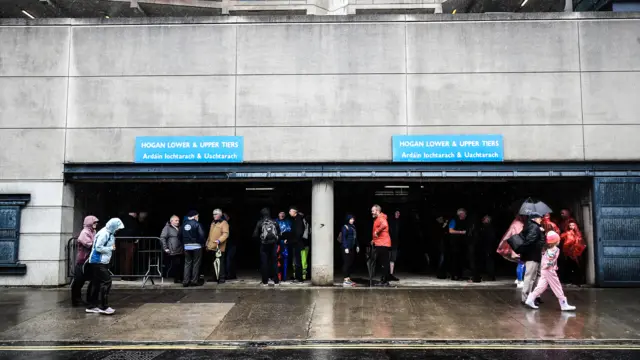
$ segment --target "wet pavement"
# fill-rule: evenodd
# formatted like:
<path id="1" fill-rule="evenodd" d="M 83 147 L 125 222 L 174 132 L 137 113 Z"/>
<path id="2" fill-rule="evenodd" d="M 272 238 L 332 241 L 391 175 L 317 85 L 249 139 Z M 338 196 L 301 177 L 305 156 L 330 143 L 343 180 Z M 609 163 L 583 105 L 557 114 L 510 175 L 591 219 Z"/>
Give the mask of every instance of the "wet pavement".
<path id="1" fill-rule="evenodd" d="M 130 349 L 98 350 L 35 351 L 0 351 L 0 359 L 22 360 L 31 359 L 49 359 L 66 360 L 77 359 L 90 360 L 142 359 L 146 360 L 203 359 L 237 360 L 258 359 L 285 359 L 334 360 L 367 359 L 373 360 L 392 359 L 475 359 L 508 360 L 531 359 L 541 360 L 546 359 L 579 360 L 587 359 L 602 360 L 629 360 L 638 359 L 640 351 L 625 349 L 532 349 L 519 350 L 515 349 L 485 349 L 477 348 L 475 349 L 245 349 L 223 350 L 158 350 Z"/>
<path id="2" fill-rule="evenodd" d="M 172 289 L 114 289 L 110 300 L 117 313 L 111 317 L 85 313 L 83 308 L 71 308 L 68 290 L 0 289 L 0 341 L 7 345 L 13 342 L 94 343 L 102 341 L 172 343 L 182 341 L 199 343 L 262 342 L 295 342 L 396 340 L 419 341 L 448 340 L 473 341 L 518 341 L 597 340 L 614 339 L 623 343 L 640 340 L 640 289 L 570 289 L 566 291 L 569 302 L 579 307 L 575 313 L 562 313 L 553 295 L 548 292 L 542 297 L 545 301 L 540 310 L 529 310 L 520 305 L 517 289 L 350 289 L 274 288 L 255 289 L 204 288 Z"/>

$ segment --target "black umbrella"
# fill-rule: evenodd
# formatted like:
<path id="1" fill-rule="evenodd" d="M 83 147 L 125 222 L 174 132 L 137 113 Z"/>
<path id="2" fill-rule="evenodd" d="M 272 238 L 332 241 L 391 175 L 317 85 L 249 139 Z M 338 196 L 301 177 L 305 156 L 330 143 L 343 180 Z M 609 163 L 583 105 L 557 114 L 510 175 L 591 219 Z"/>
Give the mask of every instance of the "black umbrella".
<path id="1" fill-rule="evenodd" d="M 373 284 L 373 279 L 375 275 L 376 265 L 376 251 L 375 246 L 372 245 L 367 248 L 367 267 L 369 274 L 369 283 L 371 287 Z"/>
<path id="2" fill-rule="evenodd" d="M 524 202 L 520 208 L 519 213 L 521 215 L 530 215 L 534 213 L 541 215 L 547 214 L 548 213 L 552 213 L 552 209 L 543 202 L 541 201 L 534 201 L 529 198 Z"/>

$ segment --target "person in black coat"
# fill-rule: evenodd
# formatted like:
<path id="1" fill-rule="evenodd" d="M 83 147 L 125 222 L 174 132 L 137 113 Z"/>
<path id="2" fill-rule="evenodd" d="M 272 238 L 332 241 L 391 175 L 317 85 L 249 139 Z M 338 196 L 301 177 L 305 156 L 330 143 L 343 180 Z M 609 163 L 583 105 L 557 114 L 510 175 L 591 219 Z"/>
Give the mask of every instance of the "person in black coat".
<path id="1" fill-rule="evenodd" d="M 524 278 L 524 284 L 522 290 L 522 302 L 525 302 L 530 292 L 534 289 L 538 279 L 542 254 L 545 244 L 545 236 L 543 228 L 541 227 L 542 215 L 533 212 L 530 216 L 528 221 L 521 234 L 524 240 L 522 246 L 518 249 L 521 261 L 525 262 L 526 270 Z"/>

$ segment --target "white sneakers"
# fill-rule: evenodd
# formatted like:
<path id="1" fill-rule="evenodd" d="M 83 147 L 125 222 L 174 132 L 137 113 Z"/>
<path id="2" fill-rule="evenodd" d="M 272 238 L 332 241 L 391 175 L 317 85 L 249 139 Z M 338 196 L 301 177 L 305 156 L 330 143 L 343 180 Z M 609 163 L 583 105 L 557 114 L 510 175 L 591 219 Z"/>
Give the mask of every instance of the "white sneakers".
<path id="1" fill-rule="evenodd" d="M 114 309 L 110 307 L 104 310 L 102 310 L 96 307 L 97 308 L 88 308 L 84 311 L 87 313 L 96 313 L 106 315 L 111 315 L 115 313 L 115 311 Z"/>
<path id="2" fill-rule="evenodd" d="M 522 289 L 524 285 L 524 281 L 520 281 L 516 280 L 516 286 L 518 289 Z"/>
<path id="3" fill-rule="evenodd" d="M 561 308 L 561 311 L 575 311 L 577 307 L 569 305 L 565 297 L 564 299 L 563 299 L 559 299 L 559 303 Z M 539 308 L 535 303 L 535 299 L 530 296 L 529 296 L 525 302 L 525 305 L 533 309 L 537 309 Z"/>
<path id="4" fill-rule="evenodd" d="M 535 303 L 535 299 L 531 298 L 533 297 L 528 297 L 526 301 L 525 300 L 525 305 L 533 309 L 537 309 L 539 308 Z"/>
<path id="5" fill-rule="evenodd" d="M 560 300 L 559 301 L 561 308 L 562 311 L 575 311 L 577 307 L 569 305 L 565 298 Z"/>

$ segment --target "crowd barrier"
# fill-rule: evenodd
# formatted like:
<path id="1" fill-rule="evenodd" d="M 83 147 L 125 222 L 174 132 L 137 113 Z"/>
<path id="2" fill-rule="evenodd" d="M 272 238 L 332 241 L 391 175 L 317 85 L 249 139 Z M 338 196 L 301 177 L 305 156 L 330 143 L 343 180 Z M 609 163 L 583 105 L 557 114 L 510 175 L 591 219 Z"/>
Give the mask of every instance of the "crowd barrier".
<path id="1" fill-rule="evenodd" d="M 113 253 L 110 264 L 110 271 L 113 277 L 119 278 L 123 280 L 135 280 L 142 279 L 142 286 L 143 288 L 149 280 L 153 284 L 155 284 L 154 280 L 159 278 L 161 283 L 164 283 L 163 266 L 164 255 L 160 238 L 156 237 L 116 237 L 116 249 Z M 67 278 L 71 281 L 74 276 L 75 267 L 77 255 L 77 238 L 73 237 L 68 240 L 66 251 L 66 268 Z"/>

